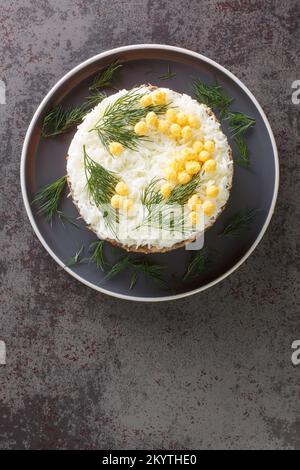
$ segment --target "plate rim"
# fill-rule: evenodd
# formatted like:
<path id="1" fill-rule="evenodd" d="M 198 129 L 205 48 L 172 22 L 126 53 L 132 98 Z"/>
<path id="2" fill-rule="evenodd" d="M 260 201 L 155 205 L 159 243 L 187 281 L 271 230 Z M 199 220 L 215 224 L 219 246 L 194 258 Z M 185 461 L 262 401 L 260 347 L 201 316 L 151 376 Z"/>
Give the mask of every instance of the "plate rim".
<path id="1" fill-rule="evenodd" d="M 181 47 L 163 44 L 149 43 L 144 44 L 135 44 L 114 48 L 97 54 L 82 62 L 73 68 L 58 80 L 55 84 L 48 92 L 37 108 L 31 120 L 27 130 L 22 148 L 20 170 L 21 191 L 25 209 L 31 225 L 37 237 L 46 250 L 55 261 L 70 275 L 85 285 L 97 291 L 119 299 L 142 302 L 160 302 L 179 299 L 190 296 L 206 290 L 212 287 L 227 278 L 243 264 L 253 252 L 261 241 L 269 225 L 274 212 L 278 194 L 279 184 L 279 163 L 277 146 L 272 129 L 264 111 L 252 92 L 244 85 L 242 81 L 226 68 L 215 61 L 199 53 Z M 132 50 L 145 49 L 154 49 L 152 48 L 177 52 L 188 55 L 205 62 L 213 66 L 218 69 L 238 84 L 251 100 L 256 107 L 266 126 L 271 142 L 274 155 L 275 173 L 274 189 L 270 208 L 264 224 L 254 242 L 244 256 L 227 271 L 222 275 L 205 285 L 187 292 L 172 295 L 157 297 L 139 297 L 116 293 L 104 288 L 98 286 L 86 280 L 66 266 L 52 250 L 45 240 L 35 222 L 26 190 L 25 167 L 30 138 L 41 111 L 54 93 L 59 89 L 64 82 L 79 71 L 95 61 L 100 60 L 108 56 Z"/>

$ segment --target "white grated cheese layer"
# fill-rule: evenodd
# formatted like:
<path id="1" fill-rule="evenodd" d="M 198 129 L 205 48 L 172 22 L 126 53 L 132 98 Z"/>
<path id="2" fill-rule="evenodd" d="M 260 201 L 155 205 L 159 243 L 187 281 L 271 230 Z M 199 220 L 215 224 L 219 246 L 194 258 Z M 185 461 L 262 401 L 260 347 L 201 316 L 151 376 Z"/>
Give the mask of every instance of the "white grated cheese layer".
<path id="1" fill-rule="evenodd" d="M 108 97 L 87 114 L 78 129 L 72 141 L 68 151 L 67 172 L 73 198 L 81 215 L 86 222 L 100 239 L 115 239 L 118 243 L 135 248 L 142 246 L 153 247 L 157 249 L 170 248 L 176 243 L 190 239 L 195 233 L 193 226 L 183 234 L 178 232 L 163 237 L 160 228 L 152 228 L 150 237 L 148 228 L 144 226 L 137 228 L 142 222 L 145 213 L 141 201 L 141 196 L 143 191 L 153 178 L 158 177 L 163 178 L 163 170 L 179 151 L 188 144 L 178 145 L 176 141 L 156 131 L 151 132 L 149 141 L 142 141 L 137 151 L 125 149 L 120 156 L 114 157 L 103 147 L 95 131 L 90 132 L 97 122 L 107 105 L 128 91 L 123 89 L 117 93 Z M 219 188 L 219 195 L 214 201 L 217 210 L 211 217 L 204 216 L 204 223 L 205 227 L 212 225 L 228 199 L 232 182 L 233 166 L 230 155 L 231 151 L 226 137 L 214 116 L 209 115 L 210 110 L 187 95 L 178 93 L 166 88 L 161 88 L 166 94 L 168 100 L 177 111 L 196 116 L 201 122 L 200 131 L 204 138 L 214 140 L 216 145 L 214 157 L 218 167 L 213 175 L 204 173 L 202 177 L 203 184 L 197 192 L 202 200 L 206 200 L 205 191 L 208 184 L 216 184 Z M 84 144 L 89 156 L 107 169 L 116 172 L 127 185 L 129 189 L 129 197 L 134 200 L 133 208 L 127 215 L 120 213 L 120 229 L 117 238 L 106 224 L 100 209 L 96 207 L 90 199 L 87 189 L 83 160 L 83 148 Z M 145 93 L 149 91 L 147 87 L 142 87 L 141 91 Z"/>

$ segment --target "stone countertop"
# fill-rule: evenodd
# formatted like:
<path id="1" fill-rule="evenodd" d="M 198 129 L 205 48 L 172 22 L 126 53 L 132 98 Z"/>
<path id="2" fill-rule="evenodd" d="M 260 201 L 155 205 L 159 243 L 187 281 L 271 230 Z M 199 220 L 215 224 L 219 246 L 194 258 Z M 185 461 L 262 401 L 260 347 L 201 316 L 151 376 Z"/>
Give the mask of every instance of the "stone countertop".
<path id="1" fill-rule="evenodd" d="M 0 448 L 16 449 L 89 448 L 117 449 L 288 448 L 300 448 L 299 392 L 300 368 L 291 364 L 291 342 L 300 338 L 299 242 L 300 192 L 299 163 L 299 105 L 291 104 L 292 82 L 300 78 L 299 35 L 300 10 L 298 1 L 260 0 L 163 1 L 159 0 L 100 1 L 68 0 L 27 0 L 9 1 L 3 0 L 0 9 L 0 79 L 6 83 L 6 105 L 0 105 L 1 163 L 0 169 L 2 185 L 0 204 L 1 240 L 0 269 L 1 276 L 0 339 L 6 343 L 8 364 L 0 366 Z M 281 165 L 281 182 L 277 208 L 265 237 L 245 264 L 231 276 L 210 290 L 186 299 L 158 304 L 133 303 L 108 297 L 85 287 L 59 268 L 46 252 L 32 231 L 23 206 L 19 182 L 20 155 L 25 132 L 35 109 L 48 90 L 69 70 L 92 55 L 113 47 L 136 43 L 163 43 L 181 46 L 204 54 L 228 68 L 246 84 L 261 103 L 272 125 L 279 149 Z"/>

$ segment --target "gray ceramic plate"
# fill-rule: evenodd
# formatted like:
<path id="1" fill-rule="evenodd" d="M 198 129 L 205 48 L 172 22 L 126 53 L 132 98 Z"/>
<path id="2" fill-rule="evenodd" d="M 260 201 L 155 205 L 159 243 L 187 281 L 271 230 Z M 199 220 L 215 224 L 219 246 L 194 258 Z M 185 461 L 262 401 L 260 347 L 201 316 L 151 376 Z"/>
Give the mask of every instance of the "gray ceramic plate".
<path id="1" fill-rule="evenodd" d="M 79 65 L 60 80 L 48 94 L 38 108 L 29 127 L 23 147 L 21 167 L 21 181 L 23 198 L 29 218 L 35 232 L 48 252 L 63 267 L 67 259 L 83 244 L 87 255 L 89 244 L 97 238 L 85 227 L 84 221 L 80 221 L 80 230 L 68 223 L 62 224 L 58 219 L 51 227 L 37 213 L 37 208 L 30 204 L 37 190 L 66 173 L 66 156 L 69 144 L 75 131 L 53 138 L 43 139 L 40 134 L 42 119 L 49 108 L 58 103 L 68 106 L 80 104 L 87 95 L 89 87 L 96 73 L 117 59 L 124 64 L 118 76 L 117 84 L 118 88 L 130 88 L 137 84 L 146 83 L 169 87 L 177 91 L 192 94 L 191 86 L 193 78 L 198 77 L 208 83 L 217 83 L 225 89 L 228 95 L 235 99 L 231 109 L 243 112 L 256 119 L 256 126 L 247 136 L 251 157 L 251 171 L 247 170 L 235 165 L 234 180 L 230 199 L 225 210 L 211 229 L 206 232 L 205 245 L 219 253 L 201 274 L 187 281 L 181 280 L 193 254 L 183 248 L 164 254 L 148 255 L 148 259 L 164 266 L 164 274 L 169 286 L 164 288 L 140 276 L 134 288 L 129 290 L 131 274 L 128 269 L 110 281 L 103 281 L 105 274 L 92 263 L 84 263 L 72 268 L 65 268 L 68 273 L 88 286 L 110 295 L 131 300 L 156 301 L 179 298 L 199 292 L 212 286 L 226 277 L 241 265 L 256 247 L 266 230 L 271 218 L 277 197 L 279 174 L 276 144 L 268 121 L 262 109 L 250 91 L 231 73 L 215 62 L 199 54 L 180 48 L 161 45 L 138 45 L 119 48 L 98 55 Z M 260 210 L 248 229 L 237 238 L 228 238 L 218 235 L 235 214 L 246 209 L 255 209 Z M 71 200 L 64 197 L 61 208 L 71 216 L 77 217 L 77 211 Z M 105 248 L 106 255 L 111 263 L 125 254 L 120 250 L 116 252 L 108 244 Z M 159 77 L 166 72 L 169 64 L 176 76 L 169 80 L 164 80 Z M 228 129 L 224 123 L 223 130 L 229 136 Z"/>

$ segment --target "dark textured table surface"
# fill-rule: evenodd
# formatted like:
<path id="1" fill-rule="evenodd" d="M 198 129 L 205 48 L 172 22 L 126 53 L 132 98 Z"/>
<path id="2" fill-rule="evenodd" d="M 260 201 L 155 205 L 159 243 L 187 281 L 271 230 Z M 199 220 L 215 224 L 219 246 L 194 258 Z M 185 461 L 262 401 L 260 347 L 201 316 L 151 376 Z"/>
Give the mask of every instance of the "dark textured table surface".
<path id="1" fill-rule="evenodd" d="M 300 189 L 299 166 L 299 105 L 291 104 L 292 82 L 300 78 L 299 61 L 299 1 L 262 0 L 160 1 L 0 0 L 0 79 L 6 83 L 6 105 L 0 105 L 1 167 L 0 263 L 1 285 L 0 340 L 6 342 L 8 364 L 0 366 L 0 448 L 102 448 L 106 449 L 159 448 L 171 449 L 220 448 L 300 448 L 299 388 L 300 384 L 300 367 L 293 366 L 291 360 L 291 342 L 300 338 L 299 243 Z M 216 287 L 187 299 L 159 304 L 143 304 L 117 300 L 88 289 L 59 268 L 42 247 L 33 232 L 24 210 L 19 186 L 19 164 L 23 139 L 34 110 L 46 93 L 63 74 L 82 61 L 97 53 L 120 45 L 155 42 L 182 46 L 204 54 L 230 69 L 248 86 L 263 106 L 272 125 L 279 149 L 281 169 L 281 181 L 277 208 L 267 233 L 255 252 L 239 270 Z"/>

